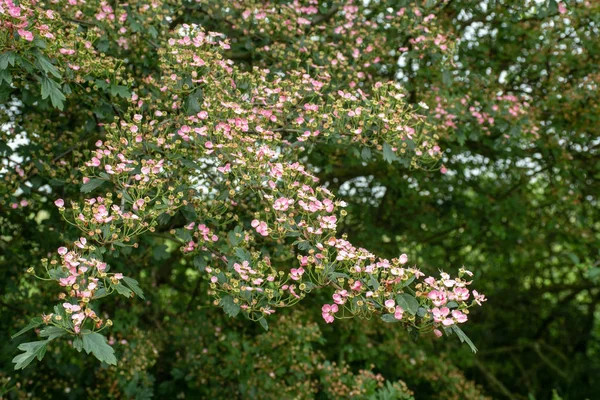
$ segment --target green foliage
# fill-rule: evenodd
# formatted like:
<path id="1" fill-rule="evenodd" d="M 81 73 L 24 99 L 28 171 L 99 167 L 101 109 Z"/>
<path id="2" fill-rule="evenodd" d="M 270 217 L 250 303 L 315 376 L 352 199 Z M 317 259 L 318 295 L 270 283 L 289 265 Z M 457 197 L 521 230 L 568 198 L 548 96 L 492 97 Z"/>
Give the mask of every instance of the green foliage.
<path id="1" fill-rule="evenodd" d="M 0 399 L 92 398 L 405 399 L 482 399 L 493 398 L 571 399 L 594 398 L 600 390 L 600 328 L 598 317 L 600 265 L 599 148 L 600 6 L 594 1 L 497 2 L 465 1 L 346 1 L 296 2 L 135 0 L 124 3 L 77 2 L 20 2 L 20 18 L 0 13 L 0 332 L 7 338 L 0 347 Z M 390 259 L 404 253 L 427 277 L 465 265 L 475 276 L 461 276 L 490 299 L 482 310 L 468 310 L 469 324 L 440 329 L 444 338 L 434 338 L 427 287 L 413 276 L 397 283 L 377 272 L 359 279 L 363 287 L 378 294 L 395 285 L 390 297 L 405 310 L 401 321 L 377 303 L 374 314 L 358 308 L 356 297 L 346 301 L 333 324 L 324 323 L 320 309 L 341 289 L 348 290 L 353 273 L 330 260 L 321 273 L 310 264 L 299 282 L 289 276 L 299 257 L 318 254 L 325 241 L 308 239 L 296 225 L 304 216 L 294 207 L 278 214 L 266 212 L 277 198 L 267 192 L 266 160 L 227 158 L 256 144 L 273 147 L 284 162 L 298 161 L 346 206 L 336 229 L 355 245 Z M 87 237 L 85 258 L 108 264 L 88 305 L 87 327 L 76 333 L 73 315 L 62 304 L 85 305 L 73 287 L 56 284 L 71 275 L 56 250 Z M 301 298 L 275 290 L 271 299 L 233 287 L 234 264 L 245 261 L 262 271 L 278 271 Z M 192 31 L 182 24 L 199 24 L 205 31 L 225 34 L 209 38 L 216 49 L 201 53 L 203 66 L 191 68 L 184 45 L 169 45 L 168 40 Z M 141 216 L 147 227 L 114 221 L 92 224 L 90 198 L 108 198 L 112 207 Z M 122 175 L 86 165 L 106 145 L 138 163 Z M 232 122 L 233 139 L 223 139 L 212 130 L 217 123 L 247 117 L 243 104 L 276 116 L 253 114 L 248 131 Z M 165 159 L 164 181 L 138 186 L 143 162 Z M 178 133 L 183 125 L 201 128 L 205 124 L 212 128 L 186 142 Z M 201 241 L 200 222 L 216 232 L 218 242 Z M 255 219 L 269 223 L 269 236 L 258 235 L 250 224 Z M 156 140 L 171 134 L 176 150 L 161 147 Z M 220 147 L 208 154 L 197 149 L 209 139 Z M 210 117 L 195 122 L 184 119 L 207 109 Z M 233 172 L 226 176 L 214 171 L 229 162 Z M 465 309 L 453 299 L 445 304 L 452 311 Z M 298 172 L 299 183 L 313 185 L 312 179 Z M 282 96 L 293 100 L 277 113 Z M 138 142 L 131 125 L 137 125 L 144 141 Z M 304 104 L 319 105 L 318 111 L 302 110 Z M 63 212 L 52 203 L 65 198 Z M 191 252 L 181 251 L 192 242 L 198 247 Z M 275 307 L 282 301 L 293 310 Z"/>

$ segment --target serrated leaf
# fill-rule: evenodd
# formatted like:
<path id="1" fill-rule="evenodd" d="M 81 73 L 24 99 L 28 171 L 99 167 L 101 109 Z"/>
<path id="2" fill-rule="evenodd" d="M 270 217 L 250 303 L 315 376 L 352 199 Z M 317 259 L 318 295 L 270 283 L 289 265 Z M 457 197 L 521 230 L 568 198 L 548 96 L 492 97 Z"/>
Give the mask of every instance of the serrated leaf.
<path id="1" fill-rule="evenodd" d="M 59 84 L 45 76 L 41 78 L 41 89 L 42 99 L 50 98 L 52 105 L 62 111 L 64 107 L 64 102 L 66 98 L 60 90 Z"/>
<path id="2" fill-rule="evenodd" d="M 250 261 L 251 259 L 251 255 L 247 250 L 240 248 L 236 248 L 235 253 L 236 257 L 241 261 Z"/>
<path id="3" fill-rule="evenodd" d="M 194 221 L 197 219 L 197 215 L 194 208 L 190 205 L 186 205 L 180 209 L 183 216 L 189 221 Z"/>
<path id="4" fill-rule="evenodd" d="M 46 337 L 49 339 L 47 340 L 52 340 L 61 336 L 62 336 L 67 333 L 64 329 L 59 327 L 53 326 L 48 326 L 41 330 L 40 335 L 42 337 Z"/>
<path id="5" fill-rule="evenodd" d="M 153 248 L 153 258 L 158 261 L 165 260 L 169 258 L 171 253 L 167 252 L 168 247 L 165 245 L 160 245 Z"/>
<path id="6" fill-rule="evenodd" d="M 57 69 L 51 62 L 48 58 L 47 58 L 41 53 L 37 52 L 35 55 L 38 67 L 42 70 L 47 74 L 50 74 L 59 79 L 61 79 L 61 75 Z"/>
<path id="7" fill-rule="evenodd" d="M 12 83 L 12 76 L 10 72 L 6 69 L 4 70 L 0 70 L 0 87 L 4 81 L 5 82 L 9 85 Z"/>
<path id="8" fill-rule="evenodd" d="M 132 291 L 139 297 L 143 299 L 145 299 L 143 291 L 139 286 L 138 281 L 132 278 L 128 277 L 123 277 L 123 280 Z"/>
<path id="9" fill-rule="evenodd" d="M 110 365 L 116 365 L 117 361 L 114 354 L 114 350 L 107 342 L 106 338 L 102 335 L 98 333 L 94 332 L 83 336 L 82 343 L 83 341 L 83 348 L 86 352 L 88 354 L 92 353 L 99 361 L 104 362 Z"/>
<path id="10" fill-rule="evenodd" d="M 265 331 L 268 331 L 269 328 L 268 323 L 264 317 L 261 317 L 258 321 Z"/>
<path id="11" fill-rule="evenodd" d="M 225 296 L 221 299 L 220 304 L 223 308 L 224 312 L 230 317 L 235 317 L 238 315 L 241 308 L 238 304 L 234 303 L 233 298 L 234 297 L 227 295 L 229 296 Z"/>
<path id="12" fill-rule="evenodd" d="M 122 284 L 120 283 L 116 283 L 118 284 L 112 285 L 117 292 L 118 293 L 128 298 L 130 298 L 133 293 L 132 290 L 131 290 Z"/>
<path id="13" fill-rule="evenodd" d="M 110 92 L 112 96 L 119 96 L 123 98 L 127 99 L 131 97 L 131 94 L 128 87 L 120 85 L 112 84 L 110 87 Z"/>
<path id="14" fill-rule="evenodd" d="M 397 160 L 397 156 L 390 145 L 384 142 L 383 147 L 383 156 L 384 160 L 391 164 L 393 161 Z"/>
<path id="15" fill-rule="evenodd" d="M 72 345 L 74 349 L 76 349 L 80 353 L 83 348 L 83 341 L 80 337 L 76 337 L 73 341 Z"/>
<path id="16" fill-rule="evenodd" d="M 99 187 L 107 181 L 101 179 L 95 178 L 94 178 L 89 181 L 81 186 L 80 191 L 82 193 L 88 193 Z"/>
<path id="17" fill-rule="evenodd" d="M 399 322 L 401 320 L 396 319 L 394 315 L 392 314 L 385 314 L 381 316 L 381 318 L 384 322 L 391 323 Z"/>
<path id="18" fill-rule="evenodd" d="M 203 93 L 202 89 L 198 88 L 187 97 L 186 105 L 186 109 L 187 113 L 191 115 L 197 113 L 201 111 L 201 105 L 203 101 Z"/>
<path id="19" fill-rule="evenodd" d="M 396 303 L 400 306 L 406 311 L 415 316 L 419 308 L 419 304 L 415 297 L 407 293 L 403 293 L 396 296 Z"/>
<path id="20" fill-rule="evenodd" d="M 242 240 L 242 236 L 238 237 L 237 232 L 234 230 L 233 230 L 228 233 L 228 237 L 227 235 L 229 241 L 232 246 L 237 246 Z"/>
<path id="21" fill-rule="evenodd" d="M 11 52 L 12 51 L 8 51 L 1 54 L 0 55 L 0 70 L 4 70 L 8 68 L 8 65 L 14 66 L 16 57 L 15 53 Z"/>
<path id="22" fill-rule="evenodd" d="M 369 161 L 372 157 L 372 153 L 371 149 L 367 147 L 363 147 L 361 151 L 361 158 L 365 161 Z"/>
<path id="23" fill-rule="evenodd" d="M 23 369 L 27 367 L 36 357 L 41 361 L 46 351 L 46 347 L 50 340 L 46 340 L 24 343 L 18 346 L 18 349 L 24 351 L 24 353 L 18 355 L 13 358 L 12 362 L 16 364 L 14 368 L 16 370 Z"/>
<path id="24" fill-rule="evenodd" d="M 99 288 L 95 293 L 93 297 L 93 299 L 97 299 L 102 298 L 107 296 L 108 294 L 107 290 L 104 288 Z"/>
<path id="25" fill-rule="evenodd" d="M 198 255 L 194 257 L 193 262 L 194 265 L 199 271 L 204 272 L 207 264 L 203 256 L 199 255 Z"/>
<path id="26" fill-rule="evenodd" d="M 35 317 L 30 320 L 29 324 L 19 331 L 11 336 L 11 340 L 34 328 L 43 324 L 43 321 L 41 317 Z"/>
<path id="27" fill-rule="evenodd" d="M 476 353 L 478 350 L 474 344 L 461 328 L 456 325 L 452 325 L 451 329 L 456 333 L 459 338 L 461 342 L 466 343 L 468 344 L 473 353 Z"/>

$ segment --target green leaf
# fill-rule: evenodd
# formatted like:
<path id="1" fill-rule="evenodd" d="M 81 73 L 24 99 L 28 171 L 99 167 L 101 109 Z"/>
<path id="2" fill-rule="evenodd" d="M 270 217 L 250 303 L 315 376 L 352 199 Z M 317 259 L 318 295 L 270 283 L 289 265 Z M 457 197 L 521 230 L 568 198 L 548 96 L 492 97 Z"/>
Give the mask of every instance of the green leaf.
<path id="1" fill-rule="evenodd" d="M 20 354 L 13 358 L 12 362 L 16 364 L 14 368 L 16 370 L 23 369 L 27 367 L 36 357 L 41 361 L 45 353 L 47 344 L 49 343 L 50 339 L 46 340 L 24 343 L 18 346 L 18 349 L 24 351 L 24 353 Z"/>
<path id="2" fill-rule="evenodd" d="M 194 208 L 190 205 L 188 204 L 180 209 L 181 213 L 185 217 L 187 221 L 194 221 L 197 219 L 197 215 Z"/>
<path id="3" fill-rule="evenodd" d="M 226 296 L 225 296 L 221 299 L 220 304 L 223 308 L 225 313 L 230 317 L 236 317 L 238 314 L 240 310 L 240 306 L 238 304 L 234 303 L 233 298 L 233 297 L 228 295 Z"/>
<path id="4" fill-rule="evenodd" d="M 138 281 L 132 278 L 127 277 L 123 277 L 123 280 L 132 291 L 139 297 L 143 299 L 145 299 L 143 291 L 139 286 Z"/>
<path id="5" fill-rule="evenodd" d="M 10 72 L 11 71 L 5 70 L 0 70 L 0 87 L 4 81 L 5 82 L 9 85 L 12 83 L 12 76 Z"/>
<path id="6" fill-rule="evenodd" d="M 73 341 L 72 344 L 73 348 L 77 350 L 80 353 L 83 348 L 83 341 L 80 337 L 76 337 Z"/>
<path id="7" fill-rule="evenodd" d="M 100 179 L 96 178 L 94 178 L 89 181 L 81 186 L 80 192 L 84 193 L 88 193 L 99 187 L 107 181 L 105 180 Z"/>
<path id="8" fill-rule="evenodd" d="M 243 235 L 238 236 L 238 233 L 240 233 L 237 228 L 233 230 L 228 233 L 228 237 L 227 235 L 229 241 L 232 246 L 236 246 L 242 241 L 243 237 Z"/>
<path id="9" fill-rule="evenodd" d="M 202 89 L 198 88 L 187 97 L 186 106 L 186 110 L 189 115 L 195 114 L 201 111 L 201 104 L 203 101 L 203 93 Z"/>
<path id="10" fill-rule="evenodd" d="M 34 328 L 43 324 L 43 321 L 41 317 L 35 317 L 30 320 L 29 324 L 19 331 L 11 336 L 11 340 Z"/>
<path id="11" fill-rule="evenodd" d="M 193 262 L 194 265 L 199 271 L 204 272 L 207 265 L 207 264 L 203 256 L 199 255 L 198 255 L 194 257 Z"/>
<path id="12" fill-rule="evenodd" d="M 93 299 L 97 299 L 102 298 L 108 296 L 108 293 L 106 289 L 104 288 L 99 288 L 95 293 L 93 297 Z"/>
<path id="13" fill-rule="evenodd" d="M 415 316 L 419 308 L 419 304 L 415 297 L 407 293 L 403 293 L 396 296 L 396 303 L 400 306 L 406 311 Z"/>
<path id="14" fill-rule="evenodd" d="M 265 330 L 266 331 L 268 331 L 269 327 L 268 328 L 268 323 L 264 317 L 261 317 L 258 321 L 260 324 Z"/>
<path id="15" fill-rule="evenodd" d="M 397 319 L 396 319 L 393 314 L 385 314 L 381 316 L 381 318 L 384 322 L 391 323 L 395 323 L 401 321 Z"/>
<path id="16" fill-rule="evenodd" d="M 133 292 L 121 283 L 117 283 L 116 285 L 112 285 L 117 292 L 122 295 L 128 298 L 129 298 L 132 296 Z"/>
<path id="17" fill-rule="evenodd" d="M 15 62 L 15 53 L 11 52 L 12 51 L 8 51 L 1 54 L 0 55 L 0 70 L 4 70 L 8 68 L 8 65 L 14 66 Z"/>
<path id="18" fill-rule="evenodd" d="M 131 95 L 131 94 L 128 87 L 120 85 L 112 84 L 110 87 L 110 92 L 112 96 L 117 96 L 117 95 L 123 98 L 128 99 Z"/>
<path id="19" fill-rule="evenodd" d="M 50 98 L 52 105 L 62 111 L 64 107 L 64 102 L 66 98 L 60 90 L 59 84 L 45 76 L 41 78 L 41 89 L 42 99 Z"/>
<path id="20" fill-rule="evenodd" d="M 40 331 L 40 336 L 49 338 L 48 339 L 49 341 L 64 335 L 68 332 L 64 329 L 59 327 L 53 326 L 49 326 Z"/>
<path id="21" fill-rule="evenodd" d="M 116 365 L 117 361 L 114 354 L 114 350 L 111 346 L 107 344 L 106 338 L 102 335 L 98 333 L 94 332 L 83 336 L 83 348 L 87 354 L 93 353 L 93 354 L 99 361 L 104 362 L 110 365 Z"/>
<path id="22" fill-rule="evenodd" d="M 153 248 L 153 258 L 158 261 L 165 260 L 166 260 L 170 257 L 170 253 L 166 251 L 169 248 L 165 245 L 160 245 Z"/>
<path id="23" fill-rule="evenodd" d="M 476 353 L 478 350 L 471 340 L 469 338 L 464 332 L 461 328 L 456 325 L 452 325 L 451 328 L 457 335 L 462 343 L 466 342 L 469 346 L 473 353 Z"/>
<path id="24" fill-rule="evenodd" d="M 394 152 L 389 144 L 385 143 L 383 145 L 383 156 L 384 160 L 391 164 L 394 161 L 398 159 L 397 155 Z"/>
<path id="25" fill-rule="evenodd" d="M 35 56 L 37 61 L 37 66 L 47 74 L 50 74 L 59 79 L 61 79 L 61 75 L 54 65 L 52 64 L 50 60 L 41 53 L 40 52 L 36 52 Z"/>
<path id="26" fill-rule="evenodd" d="M 370 148 L 368 147 L 363 147 L 361 151 L 361 158 L 365 161 L 369 161 L 372 157 L 372 152 Z"/>

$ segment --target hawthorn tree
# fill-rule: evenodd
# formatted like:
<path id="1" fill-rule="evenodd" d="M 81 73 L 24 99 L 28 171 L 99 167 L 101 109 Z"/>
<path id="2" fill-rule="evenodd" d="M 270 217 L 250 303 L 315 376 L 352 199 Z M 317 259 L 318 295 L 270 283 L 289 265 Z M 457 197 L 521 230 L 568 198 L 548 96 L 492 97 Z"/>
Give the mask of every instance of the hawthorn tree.
<path id="1" fill-rule="evenodd" d="M 296 396 L 410 398 L 404 378 L 423 394 L 448 398 L 483 398 L 482 392 L 459 371 L 460 351 L 449 349 L 450 361 L 423 340 L 414 348 L 401 337 L 404 330 L 413 338 L 432 331 L 438 336 L 455 334 L 475 349 L 459 326 L 486 297 L 468 288 L 472 273 L 462 267 L 457 277 L 435 272 L 438 267 L 472 265 L 487 289 L 509 299 L 495 284 L 516 290 L 521 287 L 520 275 L 501 267 L 507 261 L 488 248 L 507 231 L 505 219 L 520 205 L 546 200 L 544 179 L 573 160 L 564 154 L 593 155 L 597 145 L 585 132 L 599 102 L 593 102 L 597 42 L 581 40 L 595 33 L 592 4 L 498 2 L 408 1 L 343 2 L 131 1 L 127 3 L 67 1 L 35 2 L 2 0 L 0 12 L 0 94 L 3 104 L 0 149 L 3 153 L 2 226 L 4 309 L 17 338 L 34 328 L 40 339 L 34 342 L 6 345 L 17 370 L 48 354 L 38 370 L 23 370 L 23 376 L 44 376 L 44 367 L 52 371 L 56 384 L 29 389 L 42 397 L 68 389 L 72 396 L 147 397 L 155 393 L 214 397 L 239 396 L 277 399 L 281 392 Z M 542 240 L 549 227 L 526 231 L 540 213 L 520 217 L 512 238 Z M 493 390 L 512 397 L 510 389 L 479 358 L 476 365 Z M 568 172 L 557 200 L 586 198 Z M 543 291 L 548 279 L 573 279 L 570 264 L 533 283 Z M 84 365 L 101 383 L 75 377 L 64 364 Z M 533 263 L 548 257 L 534 243 L 518 259 Z M 561 122 L 552 121 L 561 93 L 572 101 Z M 267 332 L 213 311 L 216 305 L 229 317 L 246 316 Z M 99 367 L 76 352 L 90 353 L 112 368 Z M 584 267 L 591 253 L 585 247 L 573 254 Z M 561 166 L 542 164 L 536 154 L 561 160 Z M 580 210 L 565 203 L 565 218 L 577 218 Z M 540 389 L 524 374 L 528 393 L 546 393 Z M 511 253 L 517 245 L 508 239 L 497 254 Z M 381 321 L 326 324 L 354 317 Z M 532 198 L 514 199 L 523 188 L 532 188 Z M 488 324 L 482 324 L 478 338 L 485 343 Z M 523 277 L 524 297 L 533 284 Z M 17 394 L 24 384 L 4 386 Z M 583 182 L 593 175 L 579 168 Z M 588 59 L 587 68 L 570 68 Z M 591 232 L 588 247 L 599 239 Z"/>

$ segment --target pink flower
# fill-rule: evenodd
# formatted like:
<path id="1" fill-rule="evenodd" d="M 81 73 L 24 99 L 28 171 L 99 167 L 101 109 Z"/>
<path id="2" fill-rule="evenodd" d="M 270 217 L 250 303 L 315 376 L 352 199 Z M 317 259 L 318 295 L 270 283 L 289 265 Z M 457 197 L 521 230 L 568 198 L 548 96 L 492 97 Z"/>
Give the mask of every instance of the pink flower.
<path id="1" fill-rule="evenodd" d="M 437 307 L 436 307 L 431 310 L 431 311 L 433 315 L 435 323 L 436 322 L 441 322 L 450 312 L 450 310 L 446 307 L 442 307 L 441 309 Z"/>
<path id="2" fill-rule="evenodd" d="M 62 199 L 57 199 L 54 203 L 57 207 L 61 208 L 64 207 L 64 200 Z"/>
<path id="3" fill-rule="evenodd" d="M 293 280 L 300 280 L 305 271 L 301 266 L 300 268 L 296 269 L 295 268 L 291 269 L 290 275 Z"/>
<path id="4" fill-rule="evenodd" d="M 362 283 L 361 282 L 357 280 L 352 284 L 351 289 L 355 291 L 359 291 L 361 289 L 362 285 Z"/>
<path id="5" fill-rule="evenodd" d="M 86 238 L 82 237 L 78 240 L 80 241 L 76 241 L 75 244 L 76 246 L 82 249 L 84 249 L 87 242 Z"/>
<path id="6" fill-rule="evenodd" d="M 59 280 L 59 284 L 62 286 L 69 286 L 73 285 L 76 281 L 76 276 L 70 275 L 72 276 L 70 276 L 66 278 L 60 278 Z"/>
<path id="7" fill-rule="evenodd" d="M 564 3 L 563 2 L 559 2 L 561 3 L 558 3 L 558 9 L 560 14 L 565 14 L 567 13 L 567 9 Z"/>
<path id="8" fill-rule="evenodd" d="M 434 329 L 434 331 L 433 331 L 436 337 L 438 337 L 438 338 L 442 336 L 443 335 L 442 331 L 441 331 L 438 329 Z"/>
<path id="9" fill-rule="evenodd" d="M 432 300 L 433 304 L 437 307 L 444 305 L 447 301 L 447 297 L 445 292 L 436 290 L 432 290 L 428 295 L 428 299 Z"/>
<path id="10" fill-rule="evenodd" d="M 408 260 L 408 256 L 406 254 L 402 254 L 399 259 L 399 261 L 401 264 L 405 264 Z"/>
<path id="11" fill-rule="evenodd" d="M 462 323 L 466 322 L 468 318 L 465 314 L 458 310 L 453 310 L 452 312 L 452 316 L 458 323 Z"/>
<path id="12" fill-rule="evenodd" d="M 455 300 L 460 301 L 464 301 L 468 299 L 470 295 L 469 290 L 465 288 L 457 287 L 455 287 L 453 291 L 454 296 Z"/>
<path id="13" fill-rule="evenodd" d="M 326 304 L 322 306 L 322 316 L 326 323 L 332 323 L 334 320 L 334 314 L 338 312 L 338 305 L 336 304 L 328 305 L 330 304 Z"/>
<path id="14" fill-rule="evenodd" d="M 115 279 L 119 280 L 123 279 L 123 274 L 121 273 L 115 273 L 114 276 Z"/>
<path id="15" fill-rule="evenodd" d="M 386 300 L 384 304 L 385 304 L 385 307 L 389 308 L 393 308 L 395 305 L 395 301 L 393 299 L 390 299 Z"/>
<path id="16" fill-rule="evenodd" d="M 62 256 L 63 255 L 65 255 L 68 251 L 69 250 L 65 247 L 59 247 L 58 250 L 58 254 Z"/>
<path id="17" fill-rule="evenodd" d="M 476 290 L 473 290 L 474 301 L 480 306 L 483 305 L 480 303 L 487 301 L 487 300 L 483 294 L 479 294 Z"/>
<path id="18" fill-rule="evenodd" d="M 404 312 L 403 308 L 399 306 L 396 306 L 395 312 L 394 315 L 395 319 L 401 320 L 403 316 L 403 312 Z"/>
<path id="19" fill-rule="evenodd" d="M 63 307 L 67 310 L 71 312 L 77 312 L 81 310 L 81 307 L 78 305 L 73 305 L 69 303 L 63 303 Z"/>
<path id="20" fill-rule="evenodd" d="M 32 40 L 33 42 L 33 33 L 29 31 L 22 29 L 20 29 L 17 31 L 19 35 L 20 36 L 24 39 L 31 42 Z"/>
<path id="21" fill-rule="evenodd" d="M 255 219 L 251 222 L 251 226 L 256 229 L 257 232 L 263 236 L 268 236 L 268 227 L 266 223 Z"/>

